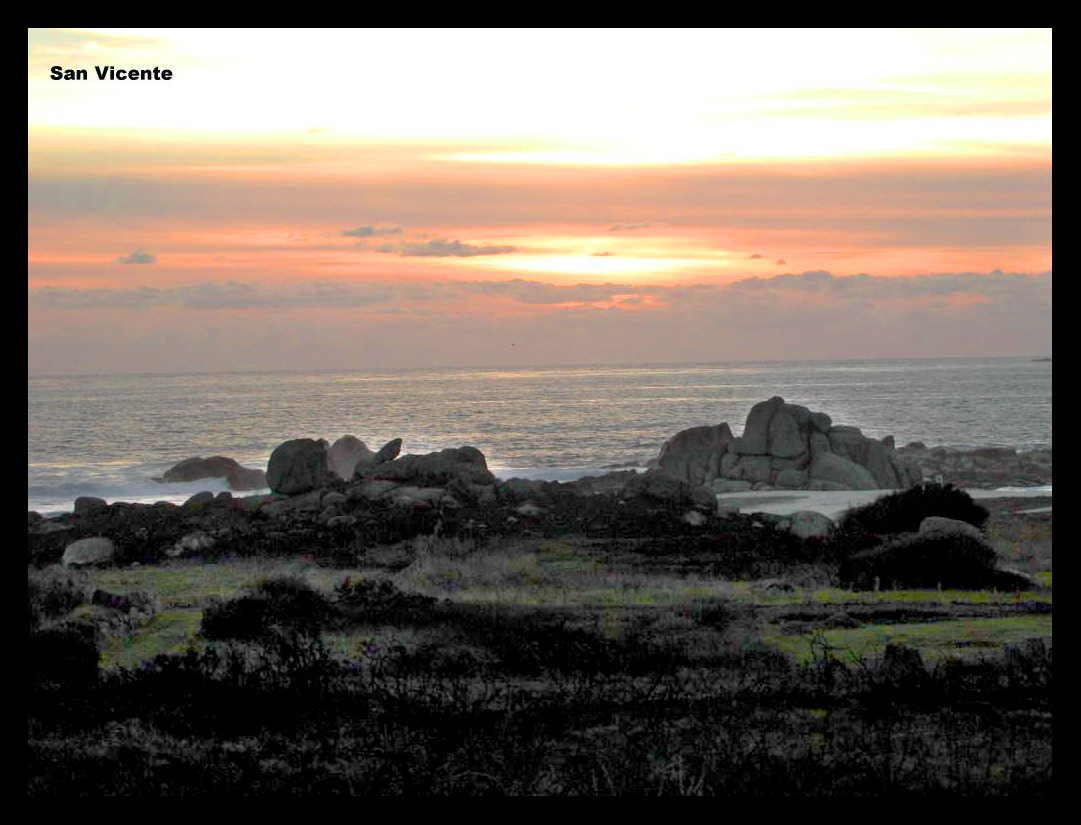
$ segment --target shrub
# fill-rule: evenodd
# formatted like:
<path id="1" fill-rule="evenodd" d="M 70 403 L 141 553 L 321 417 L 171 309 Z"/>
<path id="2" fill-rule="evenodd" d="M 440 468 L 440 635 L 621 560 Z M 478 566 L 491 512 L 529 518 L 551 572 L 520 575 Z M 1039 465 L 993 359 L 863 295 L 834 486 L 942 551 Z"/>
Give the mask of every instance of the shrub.
<path id="1" fill-rule="evenodd" d="M 86 594 L 80 583 L 72 577 L 66 575 L 48 574 L 28 575 L 28 609 L 30 630 L 38 627 L 44 620 L 63 616 L 87 602 Z"/>
<path id="2" fill-rule="evenodd" d="M 29 681 L 31 687 L 49 684 L 82 685 L 97 683 L 100 654 L 94 627 L 86 622 L 70 622 L 55 627 L 34 631 L 29 634 Z"/>
<path id="3" fill-rule="evenodd" d="M 347 576 L 335 589 L 335 596 L 339 605 L 352 611 L 359 611 L 367 617 L 381 616 L 417 611 L 426 611 L 437 602 L 436 598 L 402 592 L 391 582 L 387 580 L 374 581 L 360 578 L 354 580 Z"/>
<path id="4" fill-rule="evenodd" d="M 877 577 L 883 589 L 914 588 L 933 588 L 940 584 L 945 588 L 960 589 L 983 589 L 994 585 L 996 578 L 994 550 L 984 542 L 965 535 L 911 534 L 876 548 L 855 553 L 842 562 L 838 576 L 843 587 L 854 589 L 871 589 Z"/>
<path id="5" fill-rule="evenodd" d="M 121 677 L 136 686 L 140 698 L 162 693 L 173 698 L 174 702 L 193 701 L 201 705 L 214 701 L 208 697 L 225 698 L 231 707 L 206 709 L 215 712 L 223 710 L 237 722 L 239 716 L 249 711 L 260 718 L 262 727 L 274 723 L 267 717 L 272 708 L 261 700 L 246 707 L 231 705 L 236 700 L 228 698 L 230 691 L 290 693 L 294 703 L 298 694 L 322 691 L 329 687 L 337 671 L 334 660 L 320 637 L 294 627 L 272 626 L 257 640 L 245 642 L 232 641 L 209 645 L 202 652 L 191 648 L 180 654 L 162 654 L 136 671 L 127 672 Z"/>
<path id="6" fill-rule="evenodd" d="M 848 510 L 839 521 L 833 543 L 853 552 L 878 543 L 877 536 L 916 532 L 924 518 L 931 516 L 941 516 L 966 522 L 982 529 L 989 516 L 988 511 L 974 502 L 968 494 L 948 484 L 926 483 L 885 496 L 869 504 Z"/>
<path id="7" fill-rule="evenodd" d="M 277 627 L 287 627 L 315 634 L 321 625 L 334 614 L 333 607 L 327 598 L 299 576 L 281 576 L 265 579 L 250 587 L 247 593 L 237 598 L 212 604 L 204 611 L 201 627 L 202 634 L 206 639 L 247 641 L 260 639 Z"/>

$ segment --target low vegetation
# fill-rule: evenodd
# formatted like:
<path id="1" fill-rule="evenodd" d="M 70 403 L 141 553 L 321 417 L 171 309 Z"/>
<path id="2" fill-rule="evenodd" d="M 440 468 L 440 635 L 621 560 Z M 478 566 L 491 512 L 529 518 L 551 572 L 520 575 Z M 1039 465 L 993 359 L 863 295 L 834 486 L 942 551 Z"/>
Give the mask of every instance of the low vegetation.
<path id="1" fill-rule="evenodd" d="M 981 529 L 990 517 L 987 509 L 976 503 L 967 493 L 950 485 L 927 482 L 859 507 L 849 509 L 839 521 L 832 543 L 838 556 L 843 556 L 878 545 L 883 536 L 917 532 L 923 519 L 934 515 L 969 523 Z"/>
<path id="2" fill-rule="evenodd" d="M 32 664 L 28 720 L 28 791 L 34 794 L 591 794 L 741 795 L 1042 794 L 1052 792 L 1051 592 L 1025 592 L 1022 599 L 946 590 L 857 594 L 836 588 L 841 563 L 829 543 L 796 542 L 740 521 L 726 528 L 729 538 L 689 531 L 680 536 L 622 536 L 616 531 L 578 538 L 418 538 L 355 558 L 347 570 L 310 560 L 232 561 L 67 576 L 46 570 L 28 575 Z M 100 667 L 99 654 L 118 640 L 97 637 L 71 618 L 88 607 L 91 583 L 109 589 L 155 583 L 158 603 L 201 612 L 200 630 L 182 653 L 151 655 L 137 667 Z M 890 628 L 959 626 L 1028 621 L 1030 642 L 979 648 L 962 632 L 942 641 L 952 655 L 932 656 L 890 637 Z M 907 529 L 934 491 L 880 509 Z M 724 571 L 750 568 L 755 533 L 770 550 L 751 581 L 734 581 Z M 1050 553 L 1034 562 L 1050 568 Z"/>

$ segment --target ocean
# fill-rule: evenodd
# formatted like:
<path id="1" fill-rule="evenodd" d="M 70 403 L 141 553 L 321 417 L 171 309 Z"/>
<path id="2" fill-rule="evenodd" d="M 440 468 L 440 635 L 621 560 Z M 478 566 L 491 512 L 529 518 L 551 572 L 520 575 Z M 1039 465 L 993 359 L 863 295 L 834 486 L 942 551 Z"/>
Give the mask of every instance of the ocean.
<path id="1" fill-rule="evenodd" d="M 70 511 L 76 496 L 94 495 L 112 502 L 182 501 L 200 490 L 226 490 L 224 479 L 161 485 L 151 480 L 182 459 L 194 456 L 228 455 L 245 466 L 265 469 L 272 449 L 287 439 L 356 436 L 374 450 L 395 437 L 403 438 L 403 455 L 469 444 L 481 449 L 496 476 L 564 480 L 647 464 L 674 433 L 689 427 L 727 421 L 739 436 L 751 405 L 775 395 L 829 415 L 835 424 L 853 424 L 872 437 L 894 436 L 898 446 L 917 440 L 931 446 L 1003 446 L 1024 449 L 1052 445 L 1052 363 L 1030 358 L 981 358 L 506 368 L 28 377 L 28 509 L 48 514 Z"/>

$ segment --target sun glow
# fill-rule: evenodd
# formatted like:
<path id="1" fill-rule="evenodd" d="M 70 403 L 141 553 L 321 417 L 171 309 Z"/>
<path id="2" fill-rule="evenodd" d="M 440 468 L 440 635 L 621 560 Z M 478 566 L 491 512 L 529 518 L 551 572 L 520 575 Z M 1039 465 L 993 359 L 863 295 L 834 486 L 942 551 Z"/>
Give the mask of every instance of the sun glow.
<path id="1" fill-rule="evenodd" d="M 609 255 L 534 255 L 524 254 L 504 257 L 500 260 L 484 259 L 473 259 L 470 263 L 489 268 L 496 268 L 510 272 L 523 272 L 545 274 L 560 279 L 570 276 L 606 279 L 615 277 L 648 276 L 655 280 L 667 280 L 696 272 L 717 271 L 719 262 L 694 259 Z"/>

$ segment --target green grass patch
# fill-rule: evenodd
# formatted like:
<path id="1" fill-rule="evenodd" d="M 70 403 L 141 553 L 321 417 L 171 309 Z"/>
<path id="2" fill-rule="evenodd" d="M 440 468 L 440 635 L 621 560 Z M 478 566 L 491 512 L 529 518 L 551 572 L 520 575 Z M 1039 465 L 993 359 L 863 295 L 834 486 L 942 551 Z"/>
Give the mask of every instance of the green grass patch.
<path id="1" fill-rule="evenodd" d="M 160 612 L 147 624 L 134 633 L 112 638 L 102 648 L 102 667 L 107 668 L 135 668 L 159 655 L 180 653 L 195 643 L 203 613 L 202 608 L 170 608 Z"/>
<path id="2" fill-rule="evenodd" d="M 812 642 L 823 641 L 839 658 L 846 660 L 852 655 L 866 659 L 878 657 L 889 643 L 898 643 L 915 648 L 929 661 L 940 660 L 947 657 L 970 658 L 1000 654 L 1006 645 L 1019 644 L 1032 637 L 1052 639 L 1052 616 L 1021 616 L 987 619 L 973 619 L 891 624 L 864 624 L 854 629 L 830 629 L 807 627 L 808 632 L 795 635 L 785 635 L 779 625 L 771 624 L 763 634 L 762 641 L 801 662 L 810 662 L 814 657 Z"/>

